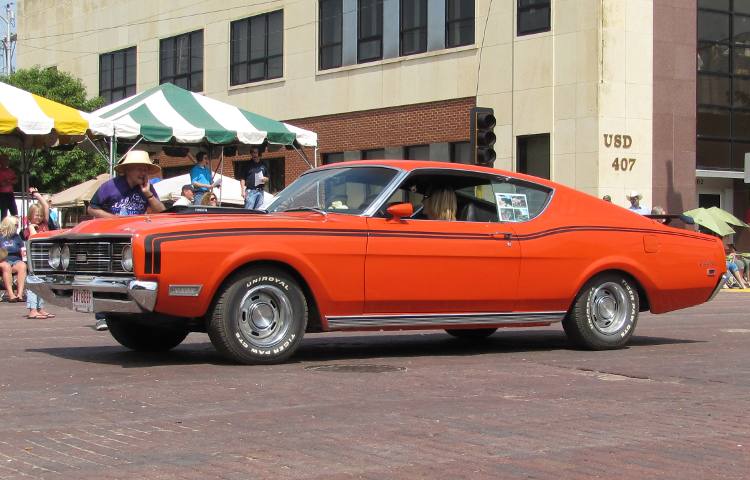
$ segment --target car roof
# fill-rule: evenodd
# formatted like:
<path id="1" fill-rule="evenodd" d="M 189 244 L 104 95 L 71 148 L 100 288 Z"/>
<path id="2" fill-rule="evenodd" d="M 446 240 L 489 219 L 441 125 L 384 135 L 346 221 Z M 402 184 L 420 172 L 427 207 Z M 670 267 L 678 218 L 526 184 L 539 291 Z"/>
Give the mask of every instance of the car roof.
<path id="1" fill-rule="evenodd" d="M 546 179 L 520 173 L 476 165 L 446 162 L 440 161 L 383 159 L 385 160 L 364 160 L 339 162 L 318 167 L 321 169 L 336 168 L 340 168 L 352 166 L 382 166 L 395 168 L 407 171 L 411 171 L 421 169 L 440 169 L 460 171 L 472 171 L 485 174 L 500 175 L 521 179 L 555 188 L 560 186 Z"/>

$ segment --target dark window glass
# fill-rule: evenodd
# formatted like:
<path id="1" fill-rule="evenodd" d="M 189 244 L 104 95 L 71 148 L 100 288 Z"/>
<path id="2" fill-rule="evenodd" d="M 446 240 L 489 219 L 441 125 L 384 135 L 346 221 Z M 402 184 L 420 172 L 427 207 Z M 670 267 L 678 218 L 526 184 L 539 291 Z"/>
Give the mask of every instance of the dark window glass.
<path id="1" fill-rule="evenodd" d="M 730 45 L 700 42 L 698 49 L 698 71 L 706 72 L 729 73 L 730 57 Z"/>
<path id="2" fill-rule="evenodd" d="M 340 67 L 342 63 L 343 13 L 343 0 L 320 0 L 319 5 L 319 66 L 320 70 Z"/>
<path id="3" fill-rule="evenodd" d="M 517 139 L 518 171 L 524 173 L 548 179 L 550 178 L 550 134 L 539 134 L 541 135 L 519 136 Z"/>
<path id="4" fill-rule="evenodd" d="M 747 16 L 735 15 L 733 19 L 733 29 L 732 33 L 733 41 L 737 44 L 750 45 L 750 17 Z"/>
<path id="5" fill-rule="evenodd" d="M 731 110 L 727 108 L 703 107 L 699 107 L 697 114 L 697 133 L 699 136 L 712 137 L 729 138 L 731 130 Z"/>
<path id="6" fill-rule="evenodd" d="M 99 87 L 99 95 L 104 98 L 106 104 L 112 103 L 131 95 L 135 94 L 137 77 L 137 67 L 136 46 L 126 49 L 100 55 L 100 63 L 99 70 L 100 76 Z"/>
<path id="7" fill-rule="evenodd" d="M 240 20 L 231 23 L 230 44 L 230 84 L 235 85 L 283 77 L 283 10 L 277 11 Z"/>
<path id="8" fill-rule="evenodd" d="M 382 59 L 383 10 L 382 0 L 358 0 L 358 63 L 360 63 Z"/>
<path id="9" fill-rule="evenodd" d="M 551 27 L 551 0 L 518 0 L 517 16 L 517 31 L 519 36 L 541 32 L 549 31 Z"/>
<path id="10" fill-rule="evenodd" d="M 750 152 L 750 142 L 733 142 L 732 147 L 731 170 L 744 170 L 744 162 L 745 154 Z"/>
<path id="11" fill-rule="evenodd" d="M 474 43 L 474 26 L 475 22 L 474 17 L 475 0 L 446 0 L 446 48 L 450 48 L 465 45 L 469 45 Z"/>
<path id="12" fill-rule="evenodd" d="M 400 55 L 406 55 L 424 52 L 427 50 L 427 17 L 428 7 L 427 0 L 400 0 Z"/>
<path id="13" fill-rule="evenodd" d="M 329 153 L 323 154 L 323 164 L 325 165 L 333 163 L 339 163 L 344 161 L 344 156 L 343 152 L 338 152 L 334 153 Z"/>
<path id="14" fill-rule="evenodd" d="M 450 161 L 454 163 L 469 164 L 473 164 L 471 156 L 471 150 L 469 142 L 456 142 L 450 144 Z"/>
<path id="15" fill-rule="evenodd" d="M 728 77 L 723 77 L 703 74 L 699 74 L 697 83 L 698 101 L 699 104 L 726 106 L 730 106 L 731 79 Z"/>
<path id="16" fill-rule="evenodd" d="M 362 154 L 361 156 L 363 160 L 379 160 L 385 158 L 385 149 L 373 149 L 371 150 L 365 150 L 361 152 Z"/>
<path id="17" fill-rule="evenodd" d="M 728 11 L 729 9 L 730 0 L 698 0 L 698 7 L 701 8 L 720 10 Z M 747 2 L 747 0 L 740 0 L 741 1 Z M 738 0 L 735 0 L 736 3 Z"/>
<path id="18" fill-rule="evenodd" d="M 203 30 L 196 31 L 161 40 L 160 45 L 160 84 L 169 82 L 181 87 L 196 92 L 203 91 Z"/>
<path id="19" fill-rule="evenodd" d="M 723 141 L 700 139 L 700 137 L 697 141 L 696 163 L 698 168 L 711 169 L 720 169 L 725 170 L 730 168 L 731 162 L 731 143 L 729 140 Z"/>
<path id="20" fill-rule="evenodd" d="M 406 159 L 411 160 L 429 160 L 429 145 L 417 145 L 413 146 L 409 146 L 405 147 L 405 155 Z"/>
<path id="21" fill-rule="evenodd" d="M 734 0 L 734 5 L 733 7 L 735 12 L 740 13 L 750 14 L 750 0 Z M 717 3 L 724 3 L 729 0 L 721 0 Z M 701 3 L 705 3 L 702 0 Z M 712 7 L 715 8 L 717 7 Z"/>
<path id="22" fill-rule="evenodd" d="M 730 15 L 716 12 L 698 11 L 698 39 L 703 40 L 717 42 L 726 42 L 730 40 L 729 30 L 730 24 Z"/>
<path id="23" fill-rule="evenodd" d="M 734 77 L 734 97 L 733 106 L 738 107 L 750 108 L 750 78 L 746 78 Z"/>

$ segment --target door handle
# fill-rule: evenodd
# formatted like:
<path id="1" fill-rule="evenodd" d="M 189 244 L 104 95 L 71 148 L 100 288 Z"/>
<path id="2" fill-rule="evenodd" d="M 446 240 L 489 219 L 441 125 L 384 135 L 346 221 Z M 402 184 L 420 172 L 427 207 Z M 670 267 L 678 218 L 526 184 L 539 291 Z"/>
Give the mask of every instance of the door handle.
<path id="1" fill-rule="evenodd" d="M 511 240 L 511 233 L 497 232 L 491 234 L 491 237 L 495 239 L 504 240 Z"/>

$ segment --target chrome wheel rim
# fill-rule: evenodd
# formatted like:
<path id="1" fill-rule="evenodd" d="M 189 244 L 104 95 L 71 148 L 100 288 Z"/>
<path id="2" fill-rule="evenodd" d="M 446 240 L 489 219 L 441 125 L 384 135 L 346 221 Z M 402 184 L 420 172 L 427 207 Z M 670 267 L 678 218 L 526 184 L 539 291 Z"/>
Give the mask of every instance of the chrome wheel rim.
<path id="1" fill-rule="evenodd" d="M 595 289 L 590 297 L 589 304 L 589 308 L 593 321 L 594 327 L 600 332 L 607 335 L 611 335 L 619 332 L 626 322 L 629 314 L 630 304 L 628 293 L 622 285 L 614 282 L 608 282 L 599 286 Z"/>
<path id="2" fill-rule="evenodd" d="M 284 338 L 290 327 L 292 315 L 291 304 L 285 292 L 276 286 L 268 285 L 259 285 L 247 291 L 239 303 L 238 312 L 238 321 L 239 331 L 245 340 L 259 347 L 268 347 L 274 345 Z"/>

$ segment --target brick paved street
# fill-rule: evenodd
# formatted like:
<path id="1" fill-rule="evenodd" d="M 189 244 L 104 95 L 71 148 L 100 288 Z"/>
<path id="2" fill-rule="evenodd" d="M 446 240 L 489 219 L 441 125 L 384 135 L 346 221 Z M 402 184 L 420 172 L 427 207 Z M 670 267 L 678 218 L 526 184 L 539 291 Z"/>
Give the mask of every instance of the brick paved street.
<path id="1" fill-rule="evenodd" d="M 139 355 L 118 346 L 108 333 L 94 332 L 91 317 L 55 309 L 58 319 L 27 321 L 23 305 L 0 304 L 0 479 L 42 478 L 151 479 L 351 479 L 419 478 L 538 479 L 582 478 L 741 479 L 750 477 L 750 294 L 723 292 L 711 304 L 662 316 L 643 315 L 629 349 L 595 353 L 569 349 L 559 326 L 539 330 L 501 331 L 485 342 L 458 342 L 442 332 L 340 335 L 309 335 L 292 363 L 254 368 L 227 364 L 214 351 L 205 335 L 192 334 L 185 343 L 167 355 Z"/>

